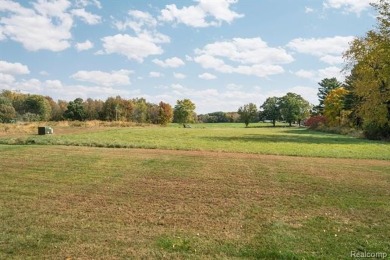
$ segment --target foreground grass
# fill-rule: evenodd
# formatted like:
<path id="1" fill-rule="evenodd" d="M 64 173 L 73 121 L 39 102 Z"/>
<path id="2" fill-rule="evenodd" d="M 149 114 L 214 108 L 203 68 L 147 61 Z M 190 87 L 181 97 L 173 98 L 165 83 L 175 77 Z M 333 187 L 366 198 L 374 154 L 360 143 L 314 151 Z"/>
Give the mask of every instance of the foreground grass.
<path id="1" fill-rule="evenodd" d="M 312 258 L 337 259 L 350 258 L 351 251 L 383 252 L 390 253 L 390 207 L 388 199 L 390 195 L 390 165 L 389 161 L 290 157 L 185 151 L 139 150 L 54 146 L 0 146 L 0 259 L 16 258 L 20 259 L 111 258 L 231 258 L 308 259 Z"/>
<path id="2" fill-rule="evenodd" d="M 301 128 L 278 127 L 273 128 L 263 124 L 255 124 L 250 128 L 244 128 L 242 124 L 199 124 L 190 129 L 186 129 L 173 125 L 169 127 L 154 127 L 88 128 L 84 127 L 74 128 L 55 128 L 55 135 L 51 136 L 24 135 L 20 136 L 0 136 L 0 144 L 45 144 L 102 147 L 164 149 L 177 150 L 192 150 L 215 151 L 297 156 L 314 157 L 349 158 L 379 159 L 390 160 L 390 143 L 365 140 L 342 135 L 322 133 Z"/>

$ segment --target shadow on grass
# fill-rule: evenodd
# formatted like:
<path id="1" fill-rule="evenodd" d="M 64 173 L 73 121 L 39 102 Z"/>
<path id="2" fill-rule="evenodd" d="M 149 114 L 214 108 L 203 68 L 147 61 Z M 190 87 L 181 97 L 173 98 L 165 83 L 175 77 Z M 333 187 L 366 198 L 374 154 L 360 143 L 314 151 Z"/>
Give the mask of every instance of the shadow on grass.
<path id="1" fill-rule="evenodd" d="M 276 129 L 283 128 L 293 128 L 296 126 L 280 125 L 273 126 L 271 125 L 263 125 L 257 126 L 259 125 L 251 126 L 250 125 L 247 127 L 242 127 L 245 128 L 268 128 L 272 129 L 272 128 Z"/>
<path id="2" fill-rule="evenodd" d="M 295 129 L 297 130 L 289 130 L 284 132 L 285 134 L 266 135 L 268 134 L 249 134 L 241 136 L 235 136 L 225 137 L 221 136 L 209 137 L 201 137 L 211 141 L 227 141 L 225 142 L 234 141 L 248 142 L 271 143 L 277 143 L 284 142 L 291 143 L 322 144 L 344 144 L 346 145 L 359 144 L 378 143 L 376 142 L 363 139 L 353 138 L 345 136 L 334 134 L 328 134 L 320 133 L 309 131 Z"/>

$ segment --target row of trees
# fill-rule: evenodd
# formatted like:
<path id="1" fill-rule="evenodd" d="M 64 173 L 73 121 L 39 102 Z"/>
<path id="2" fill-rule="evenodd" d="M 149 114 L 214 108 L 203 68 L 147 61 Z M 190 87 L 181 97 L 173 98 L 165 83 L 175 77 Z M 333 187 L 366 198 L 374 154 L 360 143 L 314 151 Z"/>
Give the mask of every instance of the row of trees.
<path id="1" fill-rule="evenodd" d="M 0 122 L 25 121 L 42 121 L 77 120 L 81 121 L 88 120 L 125 121 L 130 121 L 140 123 L 149 123 L 165 125 L 172 122 L 174 112 L 170 104 L 162 102 L 158 104 L 149 103 L 144 98 L 128 99 L 124 99 L 119 96 L 106 98 L 106 101 L 89 99 L 85 100 L 77 98 L 73 101 L 68 102 L 63 100 L 54 101 L 51 97 L 38 95 L 31 95 L 5 90 L 0 93 Z"/>
<path id="2" fill-rule="evenodd" d="M 239 108 L 238 113 L 240 115 L 241 121 L 245 123 L 246 126 L 248 126 L 250 122 L 255 122 L 261 120 L 268 120 L 272 121 L 274 127 L 277 120 L 282 120 L 286 122 L 291 126 L 294 122 L 301 126 L 302 121 L 306 119 L 311 114 L 312 105 L 307 101 L 299 95 L 294 93 L 289 92 L 285 96 L 281 97 L 271 97 L 267 98 L 265 102 L 260 106 L 260 110 L 258 112 L 256 105 L 252 103 L 247 104 Z"/>
<path id="3" fill-rule="evenodd" d="M 236 112 L 225 112 L 220 111 L 216 112 L 212 112 L 212 113 L 198 115 L 197 120 L 198 118 L 198 122 L 205 123 L 233 123 L 240 122 L 240 117 L 238 113 Z"/>

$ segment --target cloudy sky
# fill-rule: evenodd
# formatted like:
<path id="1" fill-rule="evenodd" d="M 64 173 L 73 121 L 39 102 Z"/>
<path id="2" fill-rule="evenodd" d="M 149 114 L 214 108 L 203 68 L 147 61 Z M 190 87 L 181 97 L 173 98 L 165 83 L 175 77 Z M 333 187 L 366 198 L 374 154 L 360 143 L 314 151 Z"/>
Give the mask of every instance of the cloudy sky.
<path id="1" fill-rule="evenodd" d="M 125 98 L 143 97 L 152 102 L 164 101 L 174 105 L 177 99 L 189 98 L 196 104 L 198 113 L 218 111 L 236 111 L 239 106 L 251 102 L 261 105 L 268 96 L 280 96 L 290 91 L 300 94 L 315 105 L 319 80 L 328 77 L 337 77 L 341 82 L 344 78 L 342 54 L 354 36 L 361 36 L 375 25 L 375 14 L 369 4 L 370 0 L 154 0 L 147 1 L 129 0 L 114 1 L 110 0 L 0 0 L 0 89 L 10 89 L 30 93 L 48 95 L 56 99 L 72 100 L 78 97 L 100 99 L 119 95 Z"/>

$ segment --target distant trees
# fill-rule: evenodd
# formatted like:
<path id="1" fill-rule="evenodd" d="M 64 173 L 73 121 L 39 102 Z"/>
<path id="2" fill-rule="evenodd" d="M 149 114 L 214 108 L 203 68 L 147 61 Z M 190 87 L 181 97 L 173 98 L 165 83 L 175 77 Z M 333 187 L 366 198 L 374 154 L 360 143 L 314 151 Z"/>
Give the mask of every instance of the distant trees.
<path id="1" fill-rule="evenodd" d="M 266 99 L 266 100 L 261 106 L 260 108 L 262 109 L 262 118 L 267 120 L 271 120 L 273 124 L 274 128 L 277 120 L 280 119 L 281 114 L 280 113 L 279 101 L 280 101 L 278 97 L 270 97 Z"/>
<path id="2" fill-rule="evenodd" d="M 196 115 L 194 111 L 196 107 L 194 103 L 190 100 L 188 99 L 184 99 L 182 100 L 177 100 L 177 102 L 174 108 L 174 122 L 179 123 L 184 125 L 187 123 L 191 123 L 195 122 L 196 118 Z"/>
<path id="3" fill-rule="evenodd" d="M 12 121 L 16 116 L 16 112 L 12 105 L 12 103 L 8 98 L 0 96 L 0 122 L 4 123 L 8 123 Z"/>
<path id="4" fill-rule="evenodd" d="M 245 123 L 245 125 L 247 128 L 250 122 L 254 122 L 258 117 L 257 108 L 255 104 L 251 103 L 250 103 L 243 106 L 238 109 L 238 113 L 240 116 L 240 120 Z"/>
<path id="5" fill-rule="evenodd" d="M 54 101 L 51 97 L 47 96 L 26 94 L 7 90 L 0 91 L 0 122 L 23 121 L 46 121 L 51 120 L 55 121 L 66 120 L 77 120 L 81 121 L 88 120 L 126 121 L 140 123 L 149 123 L 165 125 L 173 121 L 173 108 L 167 103 L 161 102 L 158 104 L 149 103 L 143 98 L 125 99 L 119 96 L 113 97 L 109 97 L 104 101 L 100 100 L 76 98 L 75 100 L 69 102 L 62 100 Z M 188 111 L 188 117 L 184 119 L 187 122 L 194 122 L 196 117 L 194 110 L 196 106 L 189 100 L 184 100 L 179 102 L 181 107 L 180 111 Z"/>
<path id="6" fill-rule="evenodd" d="M 25 112 L 29 114 L 29 120 L 27 121 L 46 121 L 50 119 L 51 113 L 51 107 L 49 101 L 44 97 L 40 95 L 30 95 L 25 99 L 24 104 Z"/>
<path id="7" fill-rule="evenodd" d="M 102 118 L 103 118 L 103 114 L 104 102 L 100 100 L 94 100 L 90 98 L 86 99 L 83 104 L 84 108 L 85 114 L 86 119 L 91 120 L 98 120 Z"/>
<path id="8" fill-rule="evenodd" d="M 227 112 L 227 113 L 220 111 L 216 112 L 214 112 L 206 114 L 200 115 L 199 114 L 198 119 L 200 122 L 207 123 L 218 123 L 235 122 L 237 121 L 233 112 Z"/>
<path id="9" fill-rule="evenodd" d="M 166 103 L 165 103 L 161 101 L 159 104 L 158 109 L 158 123 L 165 126 L 166 125 L 171 122 L 172 122 L 173 116 L 173 110 L 170 104 Z"/>
<path id="10" fill-rule="evenodd" d="M 64 118 L 71 120 L 73 120 L 84 121 L 86 118 L 85 109 L 83 105 L 83 99 L 79 98 L 76 98 L 74 101 L 70 101 L 67 107 L 67 109 L 64 113 Z"/>
<path id="11" fill-rule="evenodd" d="M 300 125 L 302 120 L 310 116 L 310 107 L 311 109 L 310 103 L 297 94 L 289 92 L 284 96 L 280 98 L 279 103 L 281 117 L 291 126 L 293 122 L 298 122 L 299 126 Z"/>

